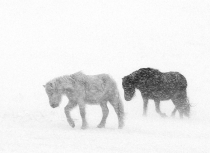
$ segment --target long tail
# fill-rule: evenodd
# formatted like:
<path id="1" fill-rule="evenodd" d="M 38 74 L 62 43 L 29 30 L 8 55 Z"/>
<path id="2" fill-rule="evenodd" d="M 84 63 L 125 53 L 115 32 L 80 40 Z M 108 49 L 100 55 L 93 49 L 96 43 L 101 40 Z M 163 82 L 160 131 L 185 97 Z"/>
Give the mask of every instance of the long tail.
<path id="1" fill-rule="evenodd" d="M 179 100 L 181 100 L 181 103 L 178 104 L 178 107 L 184 110 L 186 110 L 186 108 L 189 112 L 190 114 L 190 109 L 191 105 L 188 97 L 187 94 L 186 90 L 184 91 L 182 91 L 180 95 Z"/>
<path id="2" fill-rule="evenodd" d="M 188 99 L 187 94 L 185 98 L 184 97 L 183 109 L 185 113 L 186 116 L 189 117 L 190 117 L 191 107 L 191 103 L 190 105 L 189 98 Z"/>
<path id="3" fill-rule="evenodd" d="M 191 106 L 188 96 L 187 95 L 187 94 L 186 90 L 185 89 L 184 95 L 184 99 L 185 105 L 189 106 L 190 108 Z"/>
<path id="4" fill-rule="evenodd" d="M 191 105 L 188 97 L 186 97 L 186 101 L 187 105 L 189 105 L 191 107 L 193 106 Z"/>
<path id="5" fill-rule="evenodd" d="M 118 110 L 117 114 L 119 122 L 119 127 L 120 129 L 124 127 L 124 107 L 121 99 L 118 95 L 118 104 L 117 105 L 118 109 L 116 110 Z"/>
<path id="6" fill-rule="evenodd" d="M 118 100 L 118 110 L 119 110 L 118 114 L 122 121 L 124 120 L 124 106 L 121 98 L 120 95 L 116 82 L 115 83 L 115 92 L 117 96 L 116 97 Z"/>
<path id="7" fill-rule="evenodd" d="M 118 114 L 123 121 L 124 119 L 124 106 L 120 97 L 119 98 L 118 108 L 119 112 L 118 113 L 120 114 Z"/>

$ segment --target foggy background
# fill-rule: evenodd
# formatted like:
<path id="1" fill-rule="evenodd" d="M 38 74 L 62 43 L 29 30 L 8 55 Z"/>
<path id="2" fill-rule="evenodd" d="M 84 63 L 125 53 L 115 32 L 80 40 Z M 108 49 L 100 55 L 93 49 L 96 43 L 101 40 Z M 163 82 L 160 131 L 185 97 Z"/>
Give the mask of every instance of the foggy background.
<path id="1" fill-rule="evenodd" d="M 56 151 L 70 151 L 72 147 L 58 146 L 52 142 L 58 138 L 60 143 L 75 140 L 80 132 L 81 120 L 78 109 L 73 110 L 73 118 L 76 118 L 76 130 L 70 128 L 66 121 L 63 109 L 68 100 L 64 96 L 60 108 L 52 109 L 49 105 L 48 98 L 43 87 L 45 83 L 56 77 L 81 71 L 87 74 L 109 73 L 116 81 L 126 110 L 126 118 L 124 131 L 129 132 L 132 137 L 129 142 L 134 145 L 133 150 L 125 143 L 126 149 L 119 150 L 107 147 L 101 138 L 97 145 L 103 144 L 104 148 L 87 149 L 75 146 L 81 149 L 73 152 L 103 151 L 118 152 L 130 151 L 137 152 L 164 152 L 168 151 L 175 152 L 177 147 L 167 147 L 167 143 L 171 138 L 170 134 L 164 140 L 148 138 L 148 148 L 139 148 L 135 151 L 135 145 L 132 141 L 133 137 L 136 142 L 146 139 L 149 132 L 155 134 L 159 132 L 162 137 L 161 130 L 165 123 L 168 128 L 175 128 L 181 124 L 184 129 L 197 125 L 191 132 L 199 132 L 193 137 L 182 138 L 179 130 L 175 132 L 180 138 L 172 139 L 172 141 L 185 143 L 185 139 L 190 139 L 189 146 L 201 141 L 206 143 L 195 146 L 194 151 L 208 152 L 207 143 L 210 139 L 210 130 L 208 130 L 210 123 L 210 108 L 209 91 L 210 81 L 209 77 L 210 71 L 210 2 L 206 0 L 173 0 L 169 1 L 163 0 L 142 0 L 138 1 L 112 0 L 68 1 L 64 0 L 58 1 L 41 0 L 33 1 L 23 1 L 1 0 L 0 5 L 0 61 L 1 77 L 0 81 L 1 89 L 0 116 L 1 126 L 0 131 L 3 135 L 1 139 L 0 152 L 48 152 L 51 147 Z M 150 67 L 158 69 L 163 72 L 172 71 L 177 71 L 181 73 L 187 78 L 188 84 L 187 90 L 190 102 L 193 106 L 190 120 L 181 121 L 177 119 L 161 119 L 155 111 L 154 102 L 149 102 L 147 119 L 142 117 L 142 109 L 143 103 L 139 91 L 136 91 L 136 95 L 130 103 L 124 100 L 121 80 L 124 76 L 144 67 Z M 88 122 L 90 126 L 90 132 L 84 134 L 84 139 L 102 134 L 108 135 L 109 131 L 95 128 L 101 119 L 101 108 L 97 106 L 87 106 Z M 75 136 L 68 138 L 63 135 L 53 138 L 48 141 L 42 137 L 48 130 L 52 130 L 50 134 L 54 133 L 52 127 L 55 125 L 60 134 L 65 126 L 65 133 L 77 131 L 77 135 L 70 133 Z M 110 111 L 107 121 L 107 127 L 117 129 L 116 115 L 109 105 Z M 171 101 L 163 101 L 160 109 L 169 116 L 174 107 Z M 158 148 L 154 150 L 149 149 L 149 143 L 154 141 Z M 30 137 L 30 133 L 41 133 L 38 138 Z M 136 138 L 136 129 L 141 138 Z M 120 138 L 124 139 L 124 135 L 120 133 Z M 155 125 L 159 130 L 154 130 Z M 115 133 L 110 134 L 110 139 Z M 18 135 L 21 130 L 23 134 Z M 20 141 L 18 145 L 16 139 Z M 10 142 L 13 137 L 14 141 Z"/>

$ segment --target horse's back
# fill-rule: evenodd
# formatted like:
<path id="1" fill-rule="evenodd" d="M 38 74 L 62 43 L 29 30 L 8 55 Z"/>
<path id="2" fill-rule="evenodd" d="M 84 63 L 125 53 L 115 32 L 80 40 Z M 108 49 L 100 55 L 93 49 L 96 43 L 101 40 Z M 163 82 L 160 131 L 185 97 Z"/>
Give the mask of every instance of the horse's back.
<path id="1" fill-rule="evenodd" d="M 186 79 L 181 73 L 177 72 L 165 72 L 165 73 L 155 70 L 153 72 L 153 69 L 146 69 L 143 71 L 146 71 L 148 75 L 147 74 L 145 83 L 138 85 L 140 86 L 139 88 L 143 95 L 149 98 L 154 99 L 164 100 L 168 100 L 173 97 L 176 93 L 180 93 L 183 91 L 185 92 L 187 87 L 187 83 Z"/>
<path id="2" fill-rule="evenodd" d="M 163 73 L 162 77 L 164 84 L 168 85 L 172 88 L 177 88 L 178 90 L 182 89 L 186 89 L 187 87 L 187 81 L 186 79 L 181 73 L 177 72 L 165 72 L 167 73 Z"/>
<path id="3" fill-rule="evenodd" d="M 85 97 L 84 96 L 85 101 L 89 103 L 90 104 L 95 104 L 104 99 L 106 99 L 106 97 L 108 93 L 111 89 L 114 89 L 111 87 L 115 86 L 116 89 L 116 87 L 115 83 L 113 86 L 113 82 L 114 83 L 116 82 L 107 74 L 89 75 L 82 74 L 83 76 L 80 74 L 79 78 L 83 80 L 79 82 L 80 86 L 82 86 Z"/>

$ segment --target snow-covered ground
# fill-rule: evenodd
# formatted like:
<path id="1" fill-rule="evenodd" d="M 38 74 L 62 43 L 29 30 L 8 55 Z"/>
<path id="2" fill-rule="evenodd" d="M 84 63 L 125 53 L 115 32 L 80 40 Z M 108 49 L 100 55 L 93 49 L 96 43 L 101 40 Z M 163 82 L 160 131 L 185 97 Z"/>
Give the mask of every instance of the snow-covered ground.
<path id="1" fill-rule="evenodd" d="M 134 1 L 119 0 L 61 1 L 57 2 L 48 0 L 22 1 L 2 0 L 0 6 L 0 66 L 1 76 L 0 82 L 1 88 L 0 95 L 1 99 L 0 106 L 0 153 L 25 153 L 34 152 L 38 153 L 49 152 L 85 152 L 89 153 L 100 152 L 111 152 L 115 153 L 128 152 L 162 152 L 200 152 L 210 152 L 210 102 L 209 98 L 210 74 L 210 64 L 209 60 L 210 54 L 210 2 L 206 0 L 173 0 L 169 1 L 163 0 L 144 0 Z M 113 108 L 109 105 L 110 112 L 107 121 L 106 128 L 100 129 L 96 128 L 102 116 L 100 106 L 87 106 L 87 117 L 89 128 L 81 131 L 81 119 L 78 106 L 71 112 L 76 124 L 74 130 L 69 126 L 65 117 L 64 108 L 68 100 L 64 96 L 60 108 L 52 109 L 49 105 L 48 98 L 42 85 L 53 78 L 62 75 L 74 73 L 81 70 L 88 74 L 109 73 L 117 82 L 123 100 L 126 116 L 124 129 L 117 129 L 117 118 Z M 149 102 L 147 118 L 142 116 L 143 103 L 139 91 L 136 91 L 136 95 L 131 102 L 126 102 L 123 98 L 123 91 L 121 85 L 121 78 L 142 67 L 151 67 L 156 68 L 164 72 L 169 71 L 179 71 L 188 79 L 188 95 L 192 106 L 191 118 L 180 120 L 178 115 L 173 119 L 170 114 L 174 107 L 170 100 L 161 102 L 161 110 L 170 117 L 162 118 L 155 112 L 154 101 Z"/>

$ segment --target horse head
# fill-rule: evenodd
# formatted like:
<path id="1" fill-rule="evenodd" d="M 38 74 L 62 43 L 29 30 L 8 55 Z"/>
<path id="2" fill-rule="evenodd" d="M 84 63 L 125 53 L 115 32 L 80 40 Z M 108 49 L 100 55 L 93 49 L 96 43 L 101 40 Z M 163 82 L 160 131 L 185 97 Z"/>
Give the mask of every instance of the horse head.
<path id="1" fill-rule="evenodd" d="M 135 88 L 134 83 L 132 77 L 133 76 L 125 76 L 127 77 L 122 78 L 122 84 L 124 91 L 124 97 L 126 101 L 130 101 L 134 95 L 135 92 Z"/>
<path id="2" fill-rule="evenodd" d="M 50 105 L 52 108 L 58 107 L 61 101 L 61 97 L 62 95 L 56 83 L 52 81 L 50 82 L 49 82 L 45 85 L 44 86 L 46 92 L 48 96 Z"/>

